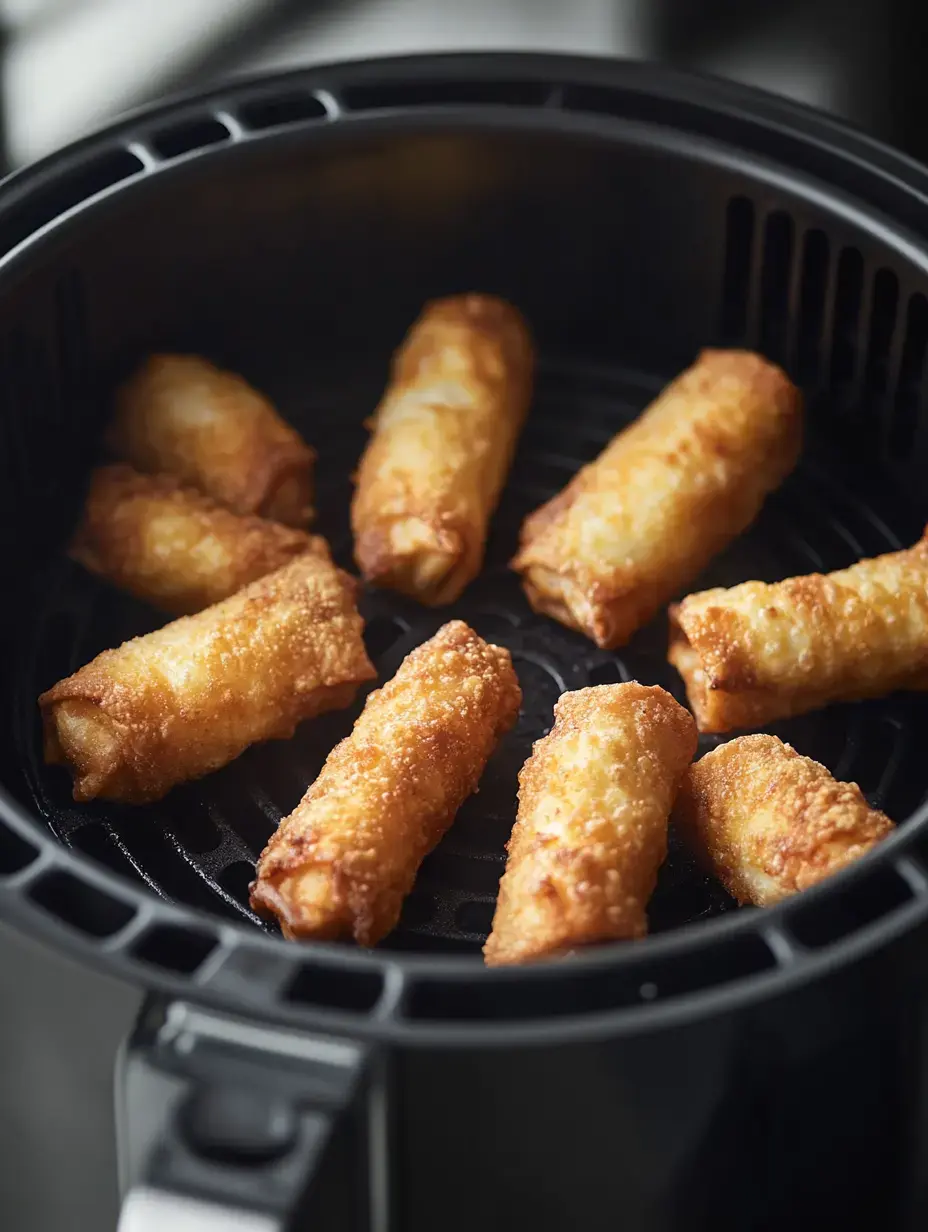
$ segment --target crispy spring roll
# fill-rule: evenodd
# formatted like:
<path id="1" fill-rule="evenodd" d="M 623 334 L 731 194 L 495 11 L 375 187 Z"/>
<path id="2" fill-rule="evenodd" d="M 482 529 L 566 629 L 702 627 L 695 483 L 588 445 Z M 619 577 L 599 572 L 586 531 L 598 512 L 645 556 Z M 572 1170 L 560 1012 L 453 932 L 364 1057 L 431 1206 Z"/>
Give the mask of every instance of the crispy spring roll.
<path id="1" fill-rule="evenodd" d="M 44 724 L 46 761 L 71 767 L 74 799 L 84 801 L 99 797 L 133 804 L 161 799 L 174 785 L 200 777 L 230 762 L 254 742 L 291 736 L 299 721 L 351 703 L 358 686 L 376 675 L 364 648 L 354 580 L 336 568 L 326 555 L 308 552 L 218 604 L 104 653 L 39 697 Z"/>
<path id="2" fill-rule="evenodd" d="M 887 815 L 870 807 L 856 784 L 837 782 L 823 765 L 803 756 L 774 736 L 761 734 L 737 738 L 716 748 L 691 767 L 680 788 L 672 820 L 738 903 L 768 906 L 815 884 L 863 856 L 894 829 Z"/>
<path id="3" fill-rule="evenodd" d="M 373 945 L 394 928 L 421 861 L 446 832 L 463 800 L 473 792 L 499 737 L 515 723 L 522 695 L 508 651 L 484 641 L 463 622 L 453 621 L 407 656 L 394 678 L 370 696 L 350 736 L 337 745 L 295 811 L 283 820 L 259 860 L 250 898 L 254 909 L 278 917 L 285 935 L 293 940 L 353 938 L 362 945 Z"/>
<path id="4" fill-rule="evenodd" d="M 519 807 L 490 936 L 483 951 L 488 965 L 523 963 L 563 954 L 581 945 L 643 936 L 647 930 L 646 908 L 667 850 L 668 818 L 679 783 L 696 750 L 697 738 L 693 717 L 662 688 L 631 683 L 587 688 L 562 695 L 555 707 L 555 725 L 549 734 L 537 742 L 520 775 Z"/>
<path id="5" fill-rule="evenodd" d="M 197 356 L 153 355 L 118 392 L 115 416 L 106 435 L 106 444 L 116 457 L 144 472 L 174 474 L 239 514 L 255 514 L 298 527 L 305 527 L 312 518 L 312 470 L 316 454 L 280 416 L 268 400 L 237 375 L 222 370 Z"/>
<path id="6" fill-rule="evenodd" d="M 236 514 L 169 475 L 143 475 L 128 466 L 117 464 L 99 468 L 92 476 L 82 520 L 72 540 L 68 554 L 85 568 L 138 598 L 173 615 L 191 614 L 218 602 L 308 550 L 327 554 L 325 541 L 297 529 L 254 516 Z"/>
<path id="7" fill-rule="evenodd" d="M 867 560 L 829 575 L 812 574 L 769 584 L 754 581 L 690 595 L 670 610 L 671 631 L 668 658 L 684 678 L 691 707 L 703 732 L 721 732 L 763 724 L 833 703 L 875 697 L 899 690 L 928 690 L 928 534 L 914 547 Z"/>
<path id="8" fill-rule="evenodd" d="M 782 482 L 797 462 L 801 445 L 801 397 L 780 368 L 749 352 L 703 351 L 697 363 L 671 384 L 636 422 L 617 435 L 595 461 L 582 469 L 561 493 L 528 517 L 523 525 L 520 549 L 513 563 L 534 609 L 582 632 L 604 649 L 622 645 L 756 517 L 766 496 Z"/>
<path id="9" fill-rule="evenodd" d="M 373 434 L 358 468 L 352 514 L 356 561 L 366 580 L 403 592 L 430 606 L 451 603 L 480 571 L 489 521 L 497 503 L 528 408 L 531 393 L 533 353 L 527 327 L 518 312 L 505 302 L 488 296 L 470 294 L 429 303 L 394 358 L 390 383 L 372 422 Z"/>

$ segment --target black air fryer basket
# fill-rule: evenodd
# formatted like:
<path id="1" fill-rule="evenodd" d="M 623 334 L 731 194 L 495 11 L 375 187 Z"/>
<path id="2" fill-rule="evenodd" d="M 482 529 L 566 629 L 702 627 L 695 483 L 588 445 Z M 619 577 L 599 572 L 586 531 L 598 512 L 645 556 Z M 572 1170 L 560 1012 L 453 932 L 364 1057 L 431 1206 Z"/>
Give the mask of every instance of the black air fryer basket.
<path id="1" fill-rule="evenodd" d="M 705 345 L 751 346 L 784 365 L 806 392 L 810 435 L 803 463 L 750 529 L 693 587 L 832 569 L 915 541 L 928 515 L 925 359 L 928 342 L 928 171 L 835 123 L 764 95 L 638 65 L 530 56 L 456 56 L 349 65 L 240 84 L 142 114 L 7 181 L 0 200 L 0 477 L 4 658 L 0 742 L 0 906 L 7 917 L 48 942 L 151 990 L 122 1064 L 119 1127 L 126 1232 L 184 1226 L 442 1232 L 506 1229 L 755 1232 L 833 1228 L 918 1232 L 928 1226 L 928 1087 L 925 1001 L 928 945 L 927 699 L 915 695 L 835 708 L 776 726 L 777 733 L 861 788 L 902 825 L 873 856 L 772 911 L 737 910 L 673 842 L 652 906 L 650 938 L 527 969 L 484 970 L 480 958 L 515 809 L 516 774 L 564 689 L 634 678 L 680 692 L 660 620 L 613 654 L 530 612 L 507 565 L 521 518 L 555 491 Z M 444 620 L 458 615 L 512 651 L 525 695 L 524 711 L 445 840 L 426 862 L 397 931 L 376 950 L 286 943 L 247 907 L 254 858 L 358 712 L 325 717 L 144 809 L 72 802 L 66 775 L 41 763 L 36 696 L 105 647 L 160 624 L 160 617 L 86 576 L 60 552 L 77 515 L 116 382 L 152 350 L 193 351 L 240 372 L 269 395 L 320 451 L 319 527 L 347 565 L 349 480 L 394 349 L 426 299 L 468 289 L 504 295 L 528 316 L 541 353 L 537 393 L 479 579 L 453 607 L 434 613 L 382 592 L 363 597 L 369 647 L 382 679 Z"/>

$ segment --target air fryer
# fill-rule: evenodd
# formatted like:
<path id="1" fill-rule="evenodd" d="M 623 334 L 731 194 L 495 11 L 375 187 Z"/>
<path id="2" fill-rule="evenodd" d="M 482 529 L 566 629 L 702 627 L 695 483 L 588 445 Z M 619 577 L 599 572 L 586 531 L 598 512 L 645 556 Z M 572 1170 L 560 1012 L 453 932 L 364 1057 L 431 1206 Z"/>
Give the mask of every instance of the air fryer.
<path id="1" fill-rule="evenodd" d="M 0 911 L 46 943 L 150 991 L 120 1064 L 118 1114 L 125 1232 L 174 1226 L 444 1232 L 499 1229 L 766 1232 L 781 1228 L 921 1229 L 928 1225 L 925 1012 L 928 899 L 928 770 L 921 746 L 928 702 L 917 694 L 837 707 L 779 724 L 772 730 L 862 789 L 901 825 L 877 851 L 828 882 L 769 910 L 738 909 L 674 839 L 651 906 L 647 940 L 592 948 L 567 961 L 488 971 L 480 960 L 515 809 L 516 774 L 563 690 L 633 678 L 683 692 L 667 661 L 663 620 L 610 653 L 530 611 L 508 567 L 521 517 L 551 495 L 705 345 L 750 346 L 784 365 L 806 393 L 809 437 L 801 467 L 693 588 L 835 568 L 913 542 L 925 523 L 928 172 L 825 117 L 741 88 L 640 66 L 551 56 L 442 56 L 353 64 L 240 83 L 137 115 L 7 180 L 0 201 L 0 521 L 3 528 L 5 668 L 0 696 Z M 145 808 L 73 803 L 66 774 L 42 763 L 36 696 L 105 647 L 157 626 L 162 617 L 89 577 L 63 555 L 118 381 L 152 350 L 194 351 L 239 372 L 268 394 L 320 452 L 318 526 L 350 567 L 349 482 L 394 349 L 426 299 L 467 290 L 501 294 L 525 312 L 540 349 L 537 392 L 479 578 L 451 608 L 433 612 L 382 591 L 363 595 L 368 644 L 382 680 L 445 619 L 459 616 L 512 652 L 525 696 L 522 714 L 440 847 L 426 860 L 397 930 L 375 949 L 286 942 L 247 906 L 254 858 L 358 712 L 324 717 Z"/>

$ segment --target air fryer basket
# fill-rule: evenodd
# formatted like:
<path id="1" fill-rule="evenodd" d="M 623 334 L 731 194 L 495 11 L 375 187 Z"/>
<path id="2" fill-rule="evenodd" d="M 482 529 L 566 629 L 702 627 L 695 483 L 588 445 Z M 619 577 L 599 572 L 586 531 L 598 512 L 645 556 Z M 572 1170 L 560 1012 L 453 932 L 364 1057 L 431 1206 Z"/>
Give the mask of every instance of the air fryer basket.
<path id="1" fill-rule="evenodd" d="M 303 1170 L 324 1155 L 324 1184 L 311 1191 L 318 1226 L 413 1229 L 517 1226 L 658 1229 L 814 1227 L 824 1210 L 847 1227 L 920 1227 L 921 1024 L 928 887 L 927 769 L 921 748 L 928 698 L 896 697 L 801 717 L 773 729 L 905 824 L 872 858 L 774 911 L 738 911 L 674 841 L 650 910 L 650 938 L 521 971 L 485 971 L 479 962 L 514 813 L 516 774 L 564 689 L 633 678 L 683 692 L 667 662 L 663 620 L 612 654 L 530 612 L 507 565 L 522 516 L 555 492 L 704 345 L 752 346 L 785 365 L 808 395 L 809 440 L 803 464 L 697 587 L 835 568 L 913 542 L 926 519 L 928 248 L 923 241 L 928 175 L 912 163 L 824 119 L 741 89 L 633 66 L 545 57 L 460 56 L 352 65 L 245 83 L 140 115 L 6 182 L 0 205 L 0 510 L 7 578 L 2 620 L 8 653 L 0 713 L 0 910 L 23 926 L 154 991 L 126 1064 L 126 1181 L 282 1218 L 305 1189 Z M 348 566 L 350 477 L 394 347 L 426 298 L 471 289 L 503 294 L 526 312 L 540 347 L 537 393 L 479 579 L 453 607 L 432 613 L 386 593 L 366 593 L 367 641 L 382 679 L 444 620 L 458 615 L 512 650 L 525 695 L 523 713 L 447 837 L 425 864 L 397 931 L 371 954 L 335 945 L 287 946 L 246 905 L 254 858 L 359 710 L 326 717 L 145 809 L 72 803 L 66 775 L 42 765 L 35 697 L 102 649 L 161 623 L 158 616 L 79 571 L 59 551 L 77 512 L 115 382 L 152 349 L 193 350 L 241 372 L 269 394 L 319 451 L 319 527 Z M 160 1137 L 133 1127 L 132 1100 L 157 1104 Z M 784 1196 L 778 1162 L 794 1168 L 805 1200 L 798 1214 Z M 133 1228 L 156 1209 L 136 1188 Z M 167 1074 L 180 1084 L 169 1099 L 150 1095 Z M 886 1165 L 872 1166 L 872 1140 L 886 1145 Z"/>

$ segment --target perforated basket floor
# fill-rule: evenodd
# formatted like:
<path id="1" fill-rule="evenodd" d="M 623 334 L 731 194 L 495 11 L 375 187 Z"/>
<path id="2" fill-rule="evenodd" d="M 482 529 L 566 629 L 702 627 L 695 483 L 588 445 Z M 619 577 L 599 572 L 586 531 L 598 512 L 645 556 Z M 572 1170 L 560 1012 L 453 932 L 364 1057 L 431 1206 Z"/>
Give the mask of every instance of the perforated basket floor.
<path id="1" fill-rule="evenodd" d="M 655 395 L 660 380 L 568 363 L 543 366 L 533 409 L 493 530 L 484 573 L 457 604 L 433 613 L 387 593 L 367 592 L 363 598 L 368 646 L 382 680 L 392 675 L 404 655 L 446 620 L 458 616 L 512 651 L 524 694 L 523 713 L 487 768 L 480 791 L 465 804 L 446 838 L 424 864 L 399 926 L 382 946 L 395 950 L 477 952 L 487 933 L 514 815 L 517 774 L 534 741 L 549 729 L 558 694 L 584 685 L 633 679 L 662 685 L 684 700 L 680 680 L 665 661 L 666 620 L 658 619 L 618 653 L 600 652 L 586 640 L 531 612 L 507 566 L 524 515 L 553 494 Z M 249 911 L 246 896 L 255 858 L 282 815 L 293 809 L 334 743 L 348 733 L 360 706 L 304 724 L 292 740 L 253 748 L 222 772 L 176 790 L 156 806 L 74 805 L 66 773 L 43 766 L 36 700 L 39 693 L 105 648 L 164 622 L 159 615 L 113 591 L 62 558 L 41 578 L 32 643 L 24 649 L 16 684 L 16 737 L 34 807 L 59 839 L 166 898 L 270 929 Z M 834 569 L 907 543 L 912 527 L 904 515 L 886 522 L 857 482 L 840 479 L 816 460 L 814 446 L 794 476 L 769 500 L 755 526 L 714 563 L 692 589 Z M 803 753 L 824 762 L 838 778 L 857 780 L 871 800 L 899 820 L 909 815 L 924 794 L 925 775 L 914 733 L 928 714 L 928 700 L 912 696 L 830 709 L 771 727 Z M 319 450 L 319 525 L 342 564 L 352 567 L 348 518 L 351 474 L 367 437 L 361 423 L 375 403 L 382 374 L 372 373 L 352 386 L 315 394 L 313 405 L 295 397 L 281 407 Z M 669 855 L 649 911 L 651 932 L 668 930 L 732 908 L 720 887 L 700 874 L 672 835 Z M 702 752 L 720 739 L 705 737 Z"/>

